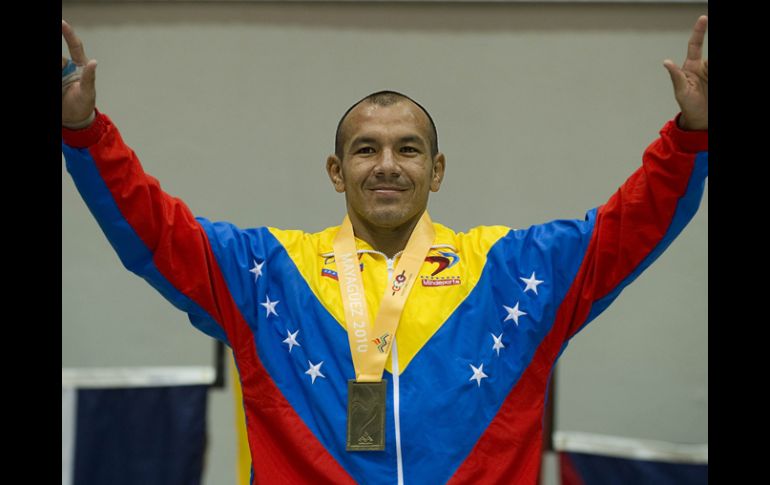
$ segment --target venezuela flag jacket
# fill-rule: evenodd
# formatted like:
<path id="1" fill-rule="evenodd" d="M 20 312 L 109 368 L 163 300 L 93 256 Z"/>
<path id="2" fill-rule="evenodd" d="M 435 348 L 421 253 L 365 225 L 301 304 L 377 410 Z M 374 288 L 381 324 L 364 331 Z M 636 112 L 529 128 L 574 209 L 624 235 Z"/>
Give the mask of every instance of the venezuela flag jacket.
<path id="1" fill-rule="evenodd" d="M 385 452 L 346 452 L 347 381 L 355 377 L 346 330 L 332 245 L 337 226 L 315 233 L 266 227 L 244 229 L 194 216 L 182 201 L 163 192 L 157 180 L 147 174 L 108 117 L 100 112 L 87 130 L 62 130 L 66 166 L 80 193 L 125 266 L 149 282 L 202 331 L 232 347 L 240 375 L 252 463 L 253 483 L 342 484 L 535 483 L 539 471 L 545 399 L 550 372 L 571 337 L 603 311 L 671 242 L 694 215 L 701 199 L 708 171 L 707 132 L 683 132 L 671 119 L 644 153 L 642 166 L 601 206 L 588 211 L 583 220 L 557 220 L 523 229 L 484 225 L 461 234 L 434 222 L 436 237 L 403 312 L 383 379 L 388 380 Z M 359 258 L 372 322 L 398 254 L 392 260 L 357 239 Z"/>

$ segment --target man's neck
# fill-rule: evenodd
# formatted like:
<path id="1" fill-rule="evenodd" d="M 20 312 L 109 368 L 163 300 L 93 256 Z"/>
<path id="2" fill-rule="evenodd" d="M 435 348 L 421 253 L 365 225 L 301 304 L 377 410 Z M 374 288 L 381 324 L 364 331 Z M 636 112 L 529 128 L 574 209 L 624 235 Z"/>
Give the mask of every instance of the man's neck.
<path id="1" fill-rule="evenodd" d="M 382 227 L 376 226 L 366 221 L 354 214 L 349 214 L 355 236 L 367 242 L 376 250 L 384 253 L 387 257 L 392 258 L 399 252 L 405 249 L 408 241 L 414 229 L 418 223 L 422 215 L 420 214 L 401 225 L 396 227 Z"/>

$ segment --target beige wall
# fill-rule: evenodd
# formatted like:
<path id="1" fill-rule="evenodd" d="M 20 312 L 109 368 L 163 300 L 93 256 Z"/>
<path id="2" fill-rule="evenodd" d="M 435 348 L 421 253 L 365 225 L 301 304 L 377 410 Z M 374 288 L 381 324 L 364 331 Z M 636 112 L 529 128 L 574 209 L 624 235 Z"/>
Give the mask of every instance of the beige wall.
<path id="1" fill-rule="evenodd" d="M 184 199 L 196 214 L 248 226 L 263 225 L 317 230 L 342 220 L 343 199 L 333 191 L 322 170 L 340 114 L 357 99 L 378 89 L 395 89 L 413 96 L 430 110 L 438 126 L 440 146 L 448 158 L 445 186 L 431 199 L 431 217 L 460 231 L 481 223 L 524 227 L 556 218 L 582 218 L 585 211 L 602 203 L 640 163 L 640 154 L 677 110 L 663 59 L 683 60 L 690 29 L 706 6 L 622 5 L 442 5 L 258 4 L 104 5 L 64 4 L 63 15 L 83 38 L 89 55 L 99 60 L 97 74 L 98 106 L 115 121 L 150 173 L 160 179 L 167 191 Z M 707 443 L 707 250 L 708 194 L 699 212 L 674 245 L 600 317 L 575 338 L 559 362 L 558 428 L 691 443 Z M 121 265 L 94 223 L 62 166 L 63 366 L 204 365 L 212 362 L 212 341 L 191 327 L 184 316 Z M 217 392 L 211 401 L 212 445 L 206 477 L 209 484 L 233 483 L 232 405 L 228 392 Z"/>

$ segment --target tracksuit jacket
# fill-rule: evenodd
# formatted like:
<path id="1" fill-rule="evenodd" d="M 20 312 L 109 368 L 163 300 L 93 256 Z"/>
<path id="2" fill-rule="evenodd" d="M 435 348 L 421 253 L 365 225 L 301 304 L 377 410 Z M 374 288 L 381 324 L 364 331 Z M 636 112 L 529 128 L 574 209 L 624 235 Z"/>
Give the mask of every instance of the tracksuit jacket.
<path id="1" fill-rule="evenodd" d="M 186 313 L 195 327 L 232 347 L 240 376 L 252 464 L 252 483 L 343 484 L 535 483 L 540 467 L 543 416 L 550 373 L 570 338 L 608 306 L 665 249 L 695 214 L 701 199 L 708 170 L 707 131 L 685 132 L 671 119 L 644 153 L 642 166 L 602 205 L 587 212 L 583 220 L 557 220 L 523 229 L 482 225 L 462 234 L 435 222 L 436 238 L 405 306 L 383 377 L 387 382 L 386 450 L 379 452 L 346 452 L 347 380 L 355 378 L 332 248 L 337 226 L 316 233 L 263 227 L 247 229 L 194 216 L 182 201 L 163 192 L 157 180 L 146 174 L 110 119 L 98 111 L 95 122 L 85 130 L 62 130 L 67 171 L 125 266 L 146 280 L 174 305 Z M 371 321 L 399 255 L 391 259 L 356 239 Z"/>

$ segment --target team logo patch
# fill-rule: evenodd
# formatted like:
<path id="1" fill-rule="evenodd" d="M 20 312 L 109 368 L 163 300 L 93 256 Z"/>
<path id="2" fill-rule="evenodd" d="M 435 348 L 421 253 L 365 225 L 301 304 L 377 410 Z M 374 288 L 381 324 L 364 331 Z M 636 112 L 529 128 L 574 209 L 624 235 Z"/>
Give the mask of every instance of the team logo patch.
<path id="1" fill-rule="evenodd" d="M 338 273 L 335 271 L 328 268 L 321 268 L 321 276 L 329 277 L 334 280 L 338 281 Z M 334 256 L 329 256 L 324 259 L 324 265 L 328 265 L 334 261 Z M 364 264 L 360 262 L 360 269 L 363 273 Z"/>
<path id="2" fill-rule="evenodd" d="M 425 262 L 433 263 L 437 265 L 436 269 L 428 276 L 420 275 L 422 286 L 429 287 L 436 287 L 457 285 L 461 284 L 461 279 L 459 275 L 447 275 L 437 276 L 441 273 L 459 263 L 460 257 L 455 253 L 447 251 L 438 253 L 442 256 L 429 256 L 425 258 Z"/>

